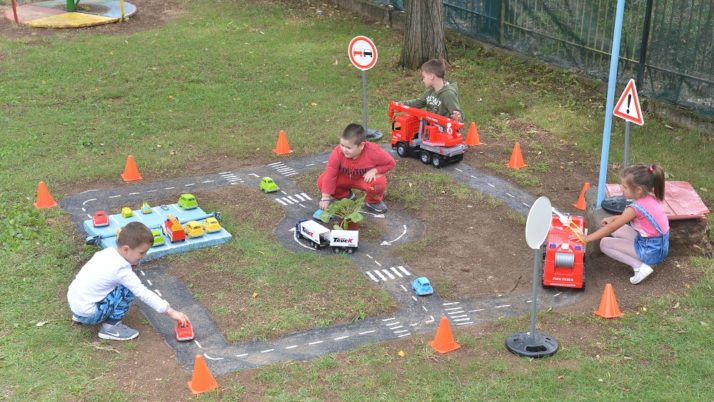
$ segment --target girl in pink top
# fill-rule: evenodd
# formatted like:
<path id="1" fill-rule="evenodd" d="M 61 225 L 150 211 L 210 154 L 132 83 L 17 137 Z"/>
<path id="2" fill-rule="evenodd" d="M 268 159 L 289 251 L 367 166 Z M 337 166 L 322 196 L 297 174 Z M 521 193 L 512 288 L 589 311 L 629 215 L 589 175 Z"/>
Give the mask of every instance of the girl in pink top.
<path id="1" fill-rule="evenodd" d="M 667 256 L 669 247 L 669 224 L 661 203 L 664 198 L 664 190 L 665 182 L 663 169 L 656 165 L 644 165 L 640 164 L 626 168 L 621 175 L 621 184 L 624 197 L 636 200 L 619 215 L 603 219 L 601 228 L 586 237 L 587 242 L 601 239 L 600 248 L 603 253 L 616 260 L 631 266 L 634 270 L 634 275 L 630 279 L 631 284 L 638 284 L 653 272 L 652 266 L 660 262 Z"/>

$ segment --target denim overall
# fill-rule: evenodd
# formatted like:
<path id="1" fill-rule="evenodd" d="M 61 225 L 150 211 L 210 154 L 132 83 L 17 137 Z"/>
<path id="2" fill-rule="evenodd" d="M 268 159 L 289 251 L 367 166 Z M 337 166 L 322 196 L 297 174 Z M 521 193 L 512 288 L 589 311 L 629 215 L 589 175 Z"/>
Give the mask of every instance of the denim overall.
<path id="1" fill-rule="evenodd" d="M 669 230 L 667 233 L 663 233 L 661 229 L 653 217 L 642 207 L 635 202 L 629 205 L 636 209 L 644 215 L 660 235 L 655 237 L 642 237 L 638 231 L 637 233 L 634 246 L 640 260 L 649 265 L 654 265 L 664 260 L 668 254 L 669 246 Z"/>

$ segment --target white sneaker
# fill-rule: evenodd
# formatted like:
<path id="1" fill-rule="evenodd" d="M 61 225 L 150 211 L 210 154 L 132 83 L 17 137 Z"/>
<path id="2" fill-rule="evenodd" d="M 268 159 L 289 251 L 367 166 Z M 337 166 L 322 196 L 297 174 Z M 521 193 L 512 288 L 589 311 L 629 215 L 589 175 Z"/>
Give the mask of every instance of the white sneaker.
<path id="1" fill-rule="evenodd" d="M 630 282 L 633 284 L 638 284 L 641 282 L 651 274 L 653 273 L 653 269 L 648 265 L 643 263 L 639 268 L 635 269 L 635 275 L 630 278 Z"/>

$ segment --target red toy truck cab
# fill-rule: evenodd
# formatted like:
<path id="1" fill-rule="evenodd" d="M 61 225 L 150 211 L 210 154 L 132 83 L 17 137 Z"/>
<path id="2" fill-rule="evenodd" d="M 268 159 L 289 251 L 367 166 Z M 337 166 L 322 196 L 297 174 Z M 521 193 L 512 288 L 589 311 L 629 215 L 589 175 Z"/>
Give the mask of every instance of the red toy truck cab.
<path id="1" fill-rule="evenodd" d="M 461 161 L 467 148 L 463 143 L 463 138 L 459 131 L 465 125 L 458 121 L 420 109 L 406 106 L 396 102 L 390 102 L 388 115 L 392 125 L 392 133 L 391 142 L 392 146 L 400 157 L 405 157 L 411 155 L 417 156 L 426 164 L 430 163 L 437 168 L 449 163 Z"/>
<path id="2" fill-rule="evenodd" d="M 585 288 L 584 258 L 585 254 L 585 245 L 575 234 L 573 227 L 583 232 L 585 227 L 583 216 L 560 216 L 553 214 L 550 228 L 544 247 L 543 260 L 543 286 L 567 287 L 572 288 Z"/>
<path id="3" fill-rule="evenodd" d="M 175 216 L 169 215 L 162 226 L 162 230 L 165 236 L 172 242 L 184 241 L 186 239 L 186 235 L 184 230 L 181 224 Z"/>

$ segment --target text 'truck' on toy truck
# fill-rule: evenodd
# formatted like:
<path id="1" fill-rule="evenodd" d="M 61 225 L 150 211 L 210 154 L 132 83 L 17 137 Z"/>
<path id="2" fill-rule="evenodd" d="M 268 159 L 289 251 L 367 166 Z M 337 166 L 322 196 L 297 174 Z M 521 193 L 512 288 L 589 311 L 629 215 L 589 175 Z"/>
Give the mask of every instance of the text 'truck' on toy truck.
<path id="1" fill-rule="evenodd" d="M 392 125 L 392 135 L 391 142 L 392 146 L 400 157 L 414 156 L 420 158 L 425 165 L 430 163 L 437 168 L 447 164 L 461 161 L 468 147 L 464 144 L 460 130 L 464 127 L 464 123 L 417 108 L 409 107 L 399 103 L 392 101 L 389 106 L 388 116 Z"/>

